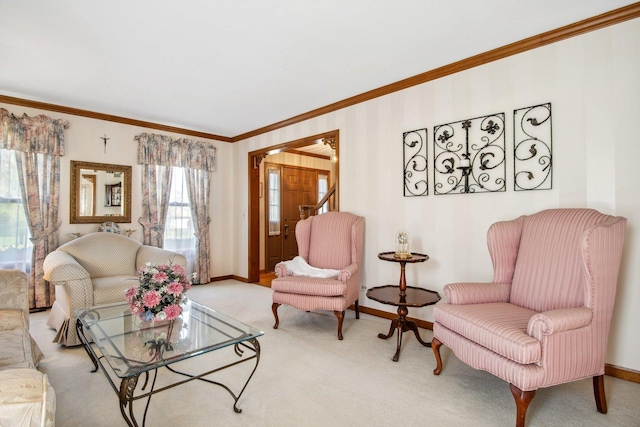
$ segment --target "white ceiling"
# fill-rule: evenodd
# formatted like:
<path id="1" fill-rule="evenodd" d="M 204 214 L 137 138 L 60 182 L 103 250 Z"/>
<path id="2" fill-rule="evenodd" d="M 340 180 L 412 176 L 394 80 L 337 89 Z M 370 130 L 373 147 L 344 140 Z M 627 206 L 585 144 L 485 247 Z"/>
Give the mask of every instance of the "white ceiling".
<path id="1" fill-rule="evenodd" d="M 99 1 L 75 0 L 0 0 L 0 94 L 233 137 L 486 51 L 633 3 L 627 0 L 290 0 L 121 0 Z"/>

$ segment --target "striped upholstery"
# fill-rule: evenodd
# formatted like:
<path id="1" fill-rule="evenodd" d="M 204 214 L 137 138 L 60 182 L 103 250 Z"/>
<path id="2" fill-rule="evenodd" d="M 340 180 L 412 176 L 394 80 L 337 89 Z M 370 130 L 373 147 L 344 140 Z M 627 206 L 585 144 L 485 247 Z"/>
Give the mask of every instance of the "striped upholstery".
<path id="1" fill-rule="evenodd" d="M 314 278 L 290 275 L 283 263 L 276 264 L 275 270 L 277 277 L 271 283 L 274 304 L 286 304 L 305 311 L 322 310 L 343 311 L 358 300 L 360 284 L 360 266 L 362 258 L 364 231 L 364 218 L 347 212 L 329 212 L 299 221 L 295 231 L 298 248 L 298 254 L 314 267 L 340 270 L 337 279 Z"/>
<path id="2" fill-rule="evenodd" d="M 626 223 L 626 218 L 605 215 L 591 209 L 554 209 L 494 224 L 488 232 L 488 244 L 494 268 L 494 279 L 492 284 L 470 283 L 445 285 L 448 303 L 434 306 L 434 338 L 453 350 L 457 357 L 474 368 L 485 370 L 526 391 L 603 374 L 609 330 L 615 296 Z M 485 285 L 487 293 L 480 291 Z"/>

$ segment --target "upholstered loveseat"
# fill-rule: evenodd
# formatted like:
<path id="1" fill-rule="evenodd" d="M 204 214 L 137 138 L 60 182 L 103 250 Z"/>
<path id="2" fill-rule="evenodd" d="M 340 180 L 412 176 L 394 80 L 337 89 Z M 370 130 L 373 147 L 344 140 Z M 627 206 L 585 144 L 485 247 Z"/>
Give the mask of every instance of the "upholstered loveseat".
<path id="1" fill-rule="evenodd" d="M 57 333 L 54 341 L 67 346 L 81 345 L 75 330 L 76 318 L 74 310 L 109 303 L 125 301 L 125 290 L 138 283 L 137 270 L 147 263 L 162 264 L 178 264 L 186 267 L 186 260 L 183 255 L 156 247 L 143 245 L 138 241 L 116 233 L 97 232 L 82 236 L 61 246 L 46 257 L 44 263 L 44 278 L 55 285 L 55 299 L 47 324 L 56 329 Z"/>
<path id="2" fill-rule="evenodd" d="M 43 356 L 38 346 L 29 333 L 28 279 L 25 273 L 17 270 L 0 270 L 0 426 L 53 426 L 55 423 L 56 395 L 48 380 L 47 375 L 35 369 Z"/>

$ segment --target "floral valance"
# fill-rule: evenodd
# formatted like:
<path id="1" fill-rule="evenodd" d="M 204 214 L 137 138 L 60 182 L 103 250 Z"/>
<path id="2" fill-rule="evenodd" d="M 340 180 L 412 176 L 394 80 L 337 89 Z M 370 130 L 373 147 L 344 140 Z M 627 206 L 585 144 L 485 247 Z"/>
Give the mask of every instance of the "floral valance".
<path id="1" fill-rule="evenodd" d="M 3 108 L 0 108 L 0 149 L 5 149 L 26 152 L 32 152 L 52 155 L 57 156 L 64 156 L 64 129 L 69 128 L 69 122 L 62 119 L 55 119 L 42 115 L 31 117 L 25 114 L 21 118 L 15 115 Z"/>
<path id="2" fill-rule="evenodd" d="M 134 138 L 138 141 L 138 164 L 142 164 L 168 166 L 181 167 L 212 171 L 216 170 L 214 164 L 216 148 L 209 143 L 182 138 L 178 139 L 174 139 L 168 136 L 142 133 Z"/>

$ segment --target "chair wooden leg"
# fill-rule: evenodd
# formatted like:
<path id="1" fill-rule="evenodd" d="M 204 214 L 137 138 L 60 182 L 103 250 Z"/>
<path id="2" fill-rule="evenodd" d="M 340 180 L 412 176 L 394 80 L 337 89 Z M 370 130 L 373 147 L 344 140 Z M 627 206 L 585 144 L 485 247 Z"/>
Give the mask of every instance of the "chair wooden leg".
<path id="1" fill-rule="evenodd" d="M 272 306 L 272 311 L 274 315 L 275 319 L 275 323 L 273 327 L 275 329 L 277 329 L 279 325 L 279 320 L 277 312 L 278 307 L 282 304 L 277 303 L 273 303 Z"/>
<path id="2" fill-rule="evenodd" d="M 593 377 L 593 384 L 594 394 L 596 402 L 598 412 L 605 414 L 607 413 L 607 405 L 605 392 L 604 385 L 604 375 L 603 375 Z"/>
<path id="3" fill-rule="evenodd" d="M 436 367 L 433 371 L 434 375 L 439 375 L 441 373 L 442 367 L 442 362 L 440 352 L 440 348 L 442 344 L 438 339 L 434 337 L 432 340 L 431 345 L 436 361 Z"/>
<path id="4" fill-rule="evenodd" d="M 345 311 L 334 311 L 334 313 L 338 320 L 338 336 L 339 340 L 343 340 L 342 329 L 343 322 L 344 316 Z"/>
<path id="5" fill-rule="evenodd" d="M 356 319 L 358 319 L 360 318 L 359 307 L 359 300 L 356 300 L 354 304 L 355 304 L 355 309 Z"/>
<path id="6" fill-rule="evenodd" d="M 510 389 L 515 400 L 516 404 L 517 411 L 516 418 L 516 427 L 525 427 L 525 415 L 530 402 L 535 395 L 536 391 L 523 391 L 518 388 L 512 384 L 510 384 Z"/>

